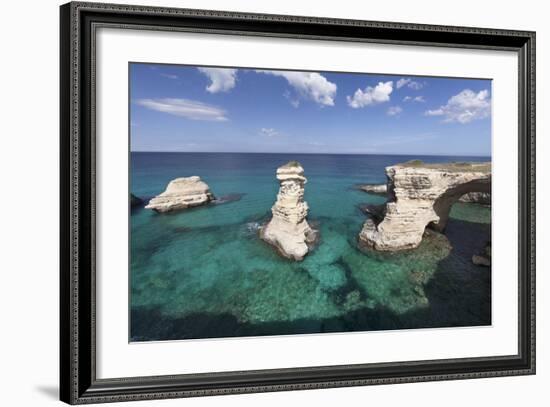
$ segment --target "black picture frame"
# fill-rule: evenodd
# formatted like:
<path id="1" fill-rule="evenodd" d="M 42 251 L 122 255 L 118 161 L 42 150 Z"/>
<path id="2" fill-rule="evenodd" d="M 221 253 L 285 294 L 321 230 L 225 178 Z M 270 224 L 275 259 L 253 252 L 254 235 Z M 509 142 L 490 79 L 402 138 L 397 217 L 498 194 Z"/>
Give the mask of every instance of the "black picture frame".
<path id="1" fill-rule="evenodd" d="M 76 404 L 319 388 L 535 374 L 535 32 L 351 20 L 120 5 L 73 2 L 60 6 L 60 186 L 60 399 L 67 403 Z M 136 30 L 164 30 L 256 36 L 367 42 L 409 45 L 515 51 L 519 58 L 519 166 L 518 171 L 519 195 L 519 290 L 519 348 L 517 354 L 506 356 L 329 366 L 232 372 L 103 379 L 96 378 L 95 305 L 95 95 L 94 38 L 96 27 L 113 26 Z"/>

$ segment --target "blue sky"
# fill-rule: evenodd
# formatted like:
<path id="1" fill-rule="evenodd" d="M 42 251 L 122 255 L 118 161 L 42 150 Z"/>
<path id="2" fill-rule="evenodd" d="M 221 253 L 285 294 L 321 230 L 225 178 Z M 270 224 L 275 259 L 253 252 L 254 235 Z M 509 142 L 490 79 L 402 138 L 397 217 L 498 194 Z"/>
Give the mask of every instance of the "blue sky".
<path id="1" fill-rule="evenodd" d="M 130 67 L 130 135 L 132 151 L 239 152 L 312 153 L 468 155 L 491 156 L 491 80 L 346 73 L 261 70 L 132 63 Z"/>

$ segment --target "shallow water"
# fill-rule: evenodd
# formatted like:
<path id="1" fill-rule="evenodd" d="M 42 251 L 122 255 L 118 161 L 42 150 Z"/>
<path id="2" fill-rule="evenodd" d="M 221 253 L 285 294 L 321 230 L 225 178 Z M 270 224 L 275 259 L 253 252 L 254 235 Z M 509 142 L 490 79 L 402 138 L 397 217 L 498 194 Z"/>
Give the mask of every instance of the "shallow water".
<path id="1" fill-rule="evenodd" d="M 130 267 L 131 289 L 131 341 L 370 330 L 483 325 L 491 324 L 490 295 L 490 269 L 472 265 L 471 256 L 480 250 L 490 237 L 490 208 L 472 204 L 454 204 L 445 236 L 431 232 L 418 249 L 399 253 L 362 252 L 357 247 L 357 236 L 367 216 L 358 208 L 365 203 L 382 203 L 384 198 L 357 190 L 354 186 L 359 183 L 381 183 L 385 182 L 384 167 L 415 158 L 428 162 L 489 160 L 477 157 L 430 157 L 334 155 L 155 153 L 131 153 L 131 192 L 146 201 L 163 190 L 171 179 L 182 176 L 200 175 L 221 202 L 172 214 L 159 214 L 141 207 L 131 211 Z M 258 226 L 269 219 L 278 188 L 275 172 L 277 167 L 293 159 L 300 160 L 307 178 L 305 197 L 310 207 L 309 221 L 320 226 L 321 239 L 317 247 L 301 262 L 293 262 L 279 256 L 274 249 L 258 238 Z"/>

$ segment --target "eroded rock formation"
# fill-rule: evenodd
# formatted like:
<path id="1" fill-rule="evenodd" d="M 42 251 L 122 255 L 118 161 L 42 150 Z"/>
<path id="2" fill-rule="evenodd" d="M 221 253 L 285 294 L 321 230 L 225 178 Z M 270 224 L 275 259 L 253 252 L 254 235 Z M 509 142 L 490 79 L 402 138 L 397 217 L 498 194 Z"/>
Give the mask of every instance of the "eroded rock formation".
<path id="1" fill-rule="evenodd" d="M 485 205 L 491 205 L 491 192 L 471 192 L 465 194 L 458 199 L 459 202 L 468 203 L 475 203 Z M 387 184 L 362 184 L 364 185 L 359 185 L 359 189 L 372 194 L 378 195 L 387 196 Z"/>
<path id="2" fill-rule="evenodd" d="M 272 208 L 273 217 L 265 226 L 260 229 L 260 237 L 265 241 L 276 247 L 283 256 L 296 260 L 302 260 L 308 252 L 311 244 L 315 242 L 318 233 L 307 222 L 308 205 L 304 200 L 304 186 L 307 181 L 303 174 L 304 170 L 298 162 L 292 161 L 278 168 L 276 175 L 280 183 L 280 187 L 276 201 Z"/>
<path id="3" fill-rule="evenodd" d="M 465 164 L 436 164 L 410 165 L 406 163 L 385 168 L 388 179 L 388 199 L 385 216 L 381 222 L 377 223 L 372 219 L 367 219 L 359 236 L 360 243 L 380 251 L 391 251 L 415 248 L 420 244 L 425 228 L 429 225 L 436 230 L 443 231 L 447 223 L 449 214 L 452 204 L 465 194 L 473 192 L 491 193 L 491 168 L 489 163 Z"/>
<path id="4" fill-rule="evenodd" d="M 202 205 L 208 203 L 214 199 L 213 195 L 210 191 L 209 186 L 197 176 L 186 177 L 178 178 L 171 181 L 164 192 L 152 199 L 150 201 L 145 208 L 152 209 L 161 213 L 179 210 Z"/>

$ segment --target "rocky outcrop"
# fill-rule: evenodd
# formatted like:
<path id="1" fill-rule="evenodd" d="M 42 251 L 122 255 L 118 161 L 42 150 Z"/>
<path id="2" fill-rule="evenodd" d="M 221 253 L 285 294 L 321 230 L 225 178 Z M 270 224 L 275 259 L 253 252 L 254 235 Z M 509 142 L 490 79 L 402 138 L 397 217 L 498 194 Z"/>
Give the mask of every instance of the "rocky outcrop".
<path id="1" fill-rule="evenodd" d="M 308 206 L 304 199 L 304 186 L 307 181 L 303 174 L 304 170 L 298 162 L 292 161 L 278 168 L 276 175 L 280 183 L 280 187 L 276 201 L 272 208 L 272 219 L 260 229 L 260 237 L 265 241 L 274 246 L 283 256 L 295 260 L 302 260 L 308 252 L 312 244 L 316 241 L 318 233 L 307 223 Z"/>
<path id="2" fill-rule="evenodd" d="M 387 185 L 385 184 L 362 184 L 364 185 L 359 185 L 359 189 L 360 189 L 368 193 L 379 195 L 384 195 L 384 197 L 387 193 Z"/>
<path id="3" fill-rule="evenodd" d="M 214 196 L 210 191 L 209 186 L 197 176 L 186 177 L 178 178 L 171 181 L 164 192 L 152 199 L 150 201 L 145 208 L 154 210 L 161 213 L 179 210 L 206 204 L 213 200 Z"/>
<path id="4" fill-rule="evenodd" d="M 403 164 L 387 167 L 386 172 L 388 179 L 388 201 L 386 205 L 386 213 L 382 221 L 377 223 L 372 219 L 367 219 L 359 236 L 359 244 L 383 251 L 390 251 L 416 248 L 421 242 L 425 228 L 429 225 L 437 231 L 443 231 L 447 223 L 451 206 L 462 196 L 471 192 L 491 193 L 491 168 L 489 163 L 464 164 L 457 165 L 451 164 L 432 164 L 418 165 Z"/>

